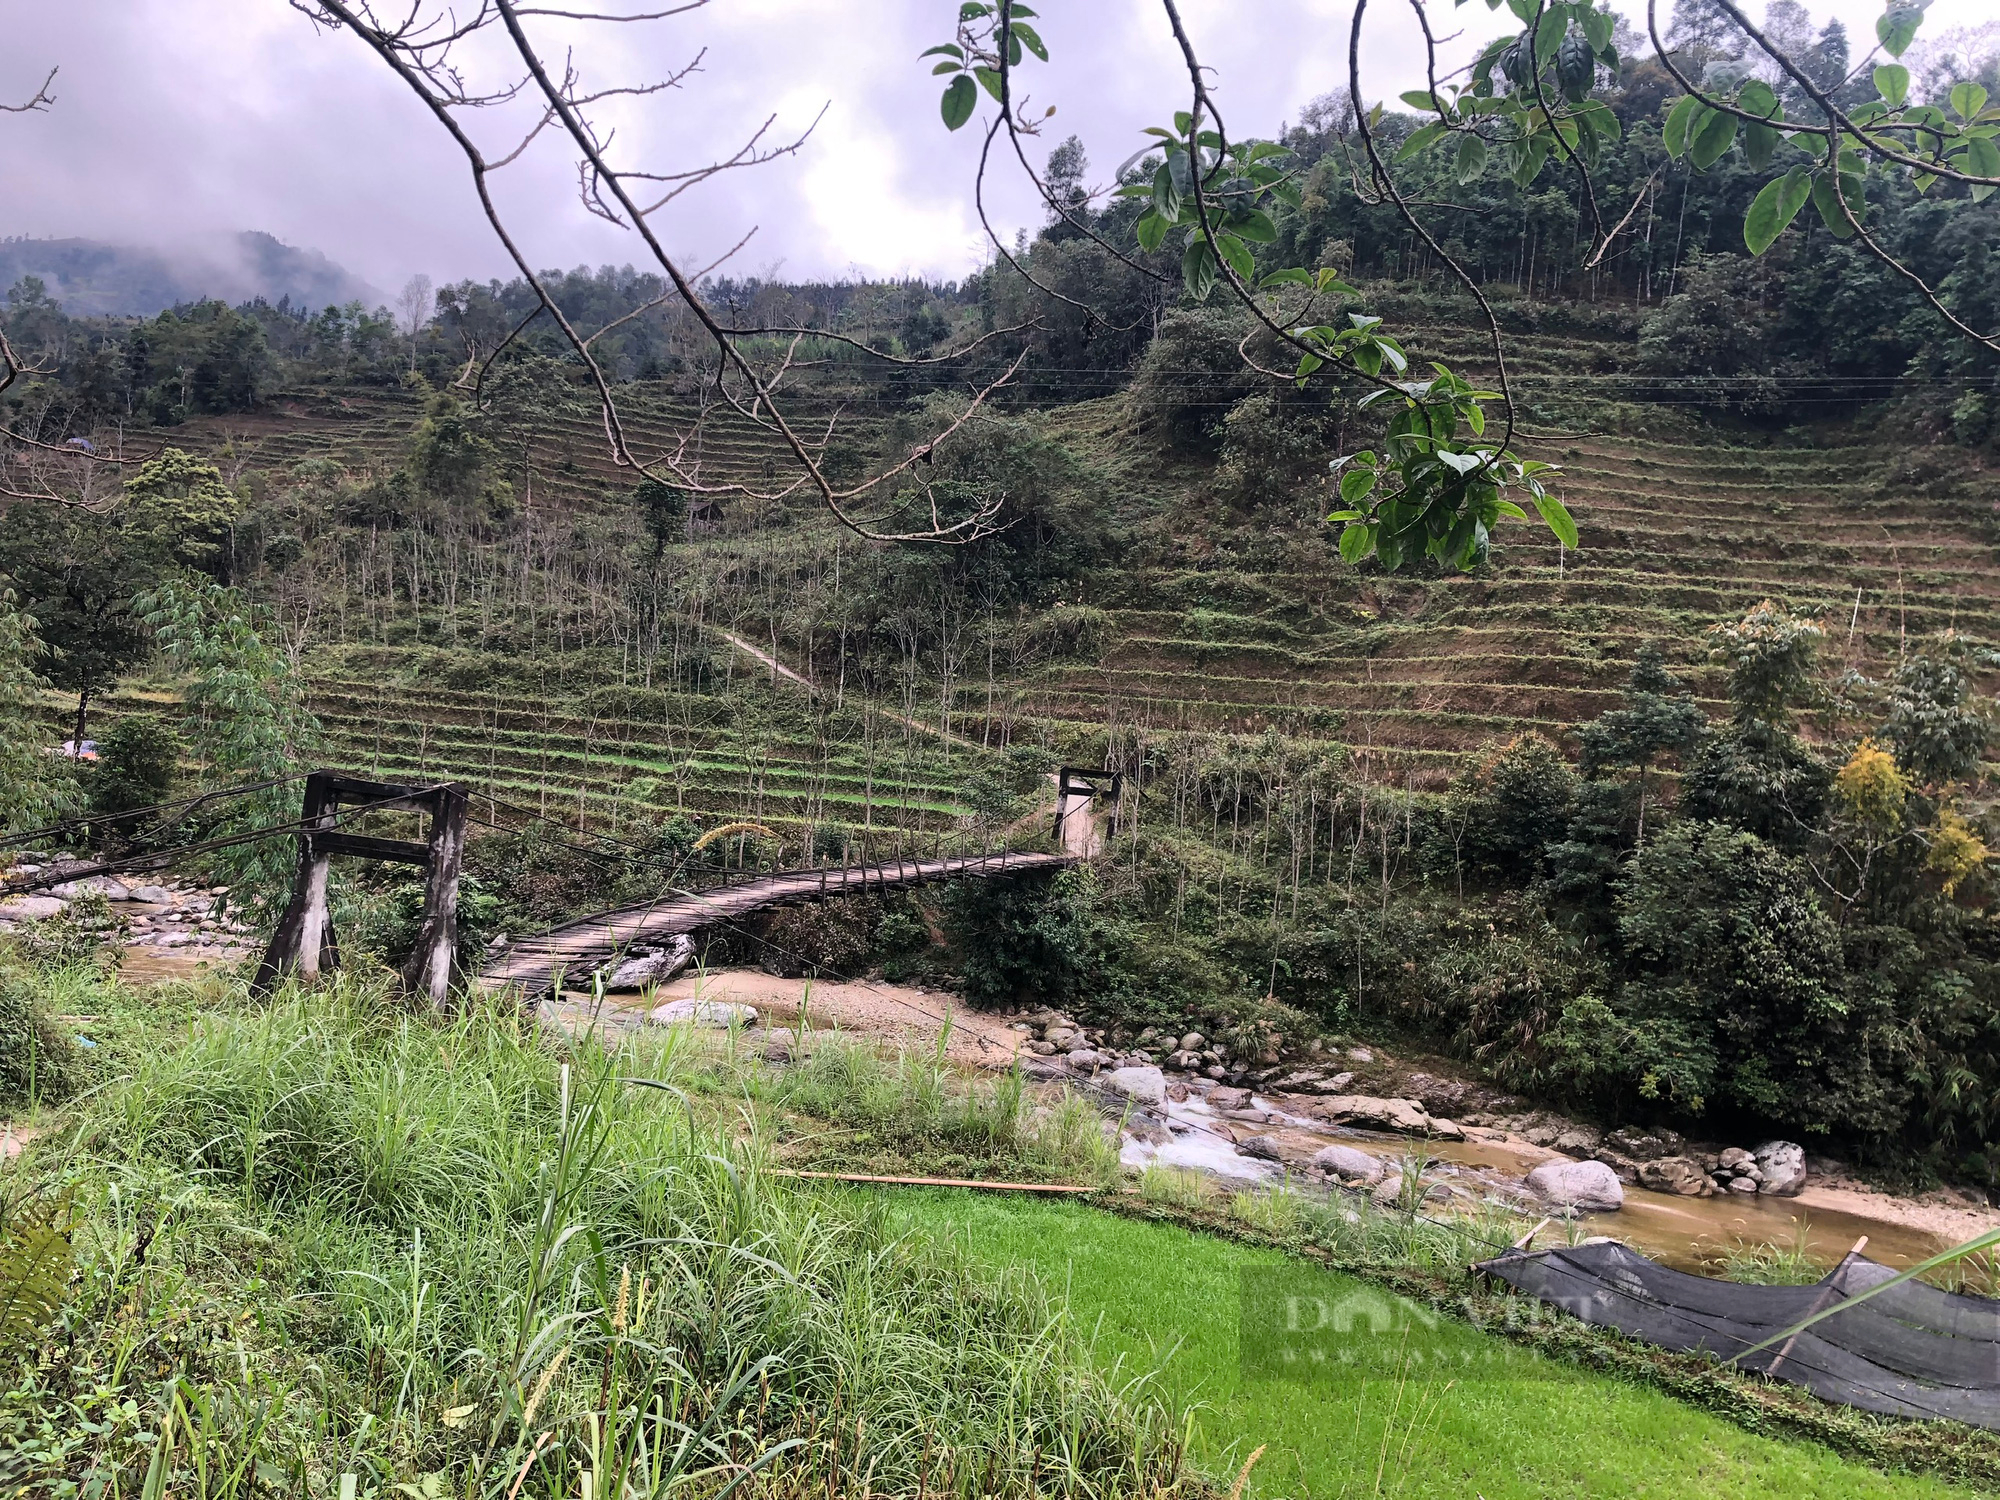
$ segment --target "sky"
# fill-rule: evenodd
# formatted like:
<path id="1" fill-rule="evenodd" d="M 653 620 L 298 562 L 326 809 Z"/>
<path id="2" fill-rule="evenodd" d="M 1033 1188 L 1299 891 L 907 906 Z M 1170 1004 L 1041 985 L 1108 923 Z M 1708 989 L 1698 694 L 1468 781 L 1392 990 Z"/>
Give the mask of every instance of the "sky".
<path id="1" fill-rule="evenodd" d="M 283 0 L 0 0 L 0 103 L 27 97 L 49 67 L 59 67 L 47 113 L 0 115 L 0 236 L 85 237 L 160 247 L 250 228 L 320 251 L 384 289 L 420 271 L 438 282 L 509 275 L 510 265 L 479 210 L 464 159 L 412 93 L 349 33 L 322 30 Z M 783 141 L 820 119 L 798 154 L 720 176 L 686 193 L 652 220 L 670 253 L 698 268 L 752 235 L 726 266 L 730 273 L 803 277 L 962 276 L 988 254 L 970 191 L 979 145 L 977 123 L 948 134 L 937 113 L 939 86 L 917 54 L 950 36 L 957 0 L 714 0 L 690 13 L 640 26 L 588 27 L 546 17 L 528 23 L 551 58 L 569 51 L 587 85 L 646 83 L 700 61 L 677 87 L 641 100 L 612 100 L 600 109 L 624 164 L 674 172 L 729 154 L 773 115 L 768 140 Z M 1186 74 L 1157 0 L 1040 0 L 1037 20 L 1054 60 L 1024 71 L 1033 109 L 1056 105 L 1039 150 L 1080 134 L 1098 184 L 1186 99 Z M 1325 0 L 1179 0 L 1233 135 L 1269 133 L 1346 77 L 1351 4 Z M 577 199 L 573 157 L 551 133 L 497 177 L 496 192 L 537 267 L 644 263 L 637 237 L 587 214 Z M 1371 7 L 1361 60 L 1370 92 L 1390 95 L 1421 83 L 1422 54 L 1407 5 Z M 1513 23 L 1506 11 L 1427 0 L 1433 26 L 1460 58 Z M 1002 235 L 1042 219 L 1031 189 L 1001 163 L 986 202 Z M 1864 0 L 1806 0 L 1816 16 L 1839 15 L 1855 38 L 1870 38 L 1877 5 Z M 480 112 L 470 126 L 496 156 L 526 118 L 518 107 Z M 1925 33 L 1988 20 L 1988 0 L 1934 0 Z M 472 50 L 463 60 L 473 83 L 502 81 L 498 59 Z"/>

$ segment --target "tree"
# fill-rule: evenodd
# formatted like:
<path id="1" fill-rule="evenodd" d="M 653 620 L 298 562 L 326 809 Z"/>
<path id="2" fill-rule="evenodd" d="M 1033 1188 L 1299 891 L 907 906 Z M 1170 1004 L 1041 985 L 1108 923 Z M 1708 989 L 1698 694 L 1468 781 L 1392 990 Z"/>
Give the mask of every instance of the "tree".
<path id="1" fill-rule="evenodd" d="M 1990 735 L 1989 717 L 1975 698 L 1966 668 L 1972 650 L 1962 637 L 1949 633 L 1902 663 L 1894 679 L 1883 736 L 1895 750 L 1896 760 L 1920 785 L 1937 787 L 1975 775 Z"/>
<path id="2" fill-rule="evenodd" d="M 418 339 L 435 314 L 436 302 L 432 280 L 427 274 L 419 273 L 409 278 L 398 297 L 397 308 L 401 329 L 410 344 L 409 366 L 412 371 L 416 368 Z"/>
<path id="3" fill-rule="evenodd" d="M 485 494 L 498 451 L 482 431 L 478 412 L 470 408 L 452 390 L 433 391 L 412 439 L 408 468 L 413 479 L 426 492 L 449 504 L 461 504 Z"/>
<path id="4" fill-rule="evenodd" d="M 1599 716 L 1581 732 L 1584 775 L 1595 778 L 1607 767 L 1630 767 L 1638 772 L 1637 844 L 1644 846 L 1650 769 L 1659 755 L 1691 749 L 1706 722 L 1684 684 L 1667 671 L 1658 648 L 1648 643 L 1638 651 L 1622 705 Z"/>
<path id="5" fill-rule="evenodd" d="M 1814 676 L 1822 628 L 1765 600 L 1736 624 L 1717 625 L 1709 631 L 1712 659 L 1727 668 L 1732 710 L 1730 724 L 1702 739 L 1683 775 L 1681 809 L 1686 816 L 1723 822 L 1792 849 L 1800 848 L 1821 819 L 1833 771 L 1794 731 L 1797 708 L 1817 700 L 1820 692 Z"/>
<path id="6" fill-rule="evenodd" d="M 1532 875 L 1540 871 L 1551 836 L 1568 824 L 1577 793 L 1577 776 L 1560 750 L 1542 735 L 1529 731 L 1483 759 L 1454 783 L 1451 796 L 1466 803 L 1466 844 L 1475 858 L 1509 872 Z"/>
<path id="7" fill-rule="evenodd" d="M 1838 929 L 1819 905 L 1805 870 L 1752 834 L 1706 822 L 1688 821 L 1671 826 L 1638 854 L 1618 896 L 1619 932 L 1631 970 L 1616 1004 L 1631 1030 L 1630 1067 L 1642 1096 L 1667 1101 L 1693 1115 L 1728 1106 L 1765 1119 L 1787 1119 L 1821 1131 L 1854 1122 L 1853 1111 L 1878 1107 L 1870 1089 L 1857 1086 L 1850 1097 L 1829 1074 L 1829 1061 L 1863 1040 L 1849 1034 L 1843 991 L 1845 969 Z"/>
<path id="8" fill-rule="evenodd" d="M 325 747 L 319 723 L 306 707 L 303 679 L 287 657 L 270 646 L 256 628 L 249 605 L 240 593 L 197 575 L 172 576 L 135 603 L 168 658 L 184 672 L 185 737 L 196 750 L 205 785 L 273 781 L 281 783 L 231 800 L 224 818 L 210 833 L 215 837 L 293 822 L 299 814 L 295 774 L 316 761 Z M 267 838 L 220 850 L 207 857 L 209 870 L 229 888 L 229 900 L 261 925 L 271 925 L 289 895 L 296 861 L 292 840 Z"/>
<path id="9" fill-rule="evenodd" d="M 35 621 L 17 609 L 13 592 L 0 588 L 0 830 L 23 831 L 49 823 L 69 809 L 75 800 L 76 784 L 64 763 L 48 754 L 38 695 L 45 683 L 36 670 L 46 651 L 35 632 Z"/>

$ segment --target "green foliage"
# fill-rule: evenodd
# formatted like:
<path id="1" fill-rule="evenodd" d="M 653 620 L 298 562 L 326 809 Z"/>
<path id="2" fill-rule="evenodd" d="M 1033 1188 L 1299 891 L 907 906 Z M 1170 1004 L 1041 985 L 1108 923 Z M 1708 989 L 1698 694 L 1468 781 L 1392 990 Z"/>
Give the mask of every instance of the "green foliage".
<path id="1" fill-rule="evenodd" d="M 18 1196 L 0 1191 L 0 1369 L 35 1346 L 44 1327 L 55 1319 L 65 1300 L 73 1255 L 67 1204 L 57 1198 Z"/>
<path id="2" fill-rule="evenodd" d="M 1866 1039 L 1852 1034 L 1842 987 L 1845 970 L 1839 932 L 1820 905 L 1808 872 L 1752 834 L 1710 823 L 1687 820 L 1661 833 L 1638 853 L 1619 898 L 1619 932 L 1634 971 L 1616 1003 L 1637 1091 L 1692 1114 L 1732 1108 L 1822 1131 L 1874 1114 L 1880 1102 L 1867 1087 L 1843 1089 L 1844 1049 L 1862 1049 Z"/>
<path id="3" fill-rule="evenodd" d="M 95 973 L 87 958 L 79 965 L 74 955 L 65 955 L 59 933 L 41 932 L 14 941 L 9 950 L 0 951 L 0 1102 L 40 1105 L 62 1101 L 76 1091 L 85 1077 L 84 1059 L 72 1035 L 53 1019 L 50 996 L 75 990 L 74 976 Z"/>
<path id="4" fill-rule="evenodd" d="M 37 669 L 46 652 L 37 636 L 34 620 L 17 608 L 12 591 L 0 587 L 0 831 L 24 831 L 51 823 L 75 803 L 77 787 L 70 765 L 46 753 L 51 737 L 43 724 L 37 695 L 44 682 Z"/>
<path id="5" fill-rule="evenodd" d="M 1485 757 L 1454 781 L 1450 797 L 1465 810 L 1467 853 L 1477 861 L 1512 874 L 1526 876 L 1538 872 L 1553 831 L 1567 826 L 1577 791 L 1577 774 L 1557 747 L 1541 735 L 1530 731 Z"/>
<path id="6" fill-rule="evenodd" d="M 944 901 L 945 931 L 957 958 L 968 999 L 981 1007 L 1034 1002 L 1063 1007 L 1094 997 L 1105 966 L 1104 935 L 1097 913 L 1098 884 L 1088 867 L 1076 867 L 1046 879 L 958 882 L 949 887 Z"/>
<path id="7" fill-rule="evenodd" d="M 98 761 L 88 770 L 87 789 L 92 813 L 119 814 L 165 802 L 172 793 L 181 758 L 189 749 L 185 739 L 170 723 L 153 714 L 133 714 L 120 719 L 98 741 Z"/>
<path id="8" fill-rule="evenodd" d="M 318 720 L 306 709 L 303 683 L 292 660 L 266 642 L 254 624 L 251 607 L 241 594 L 199 576 L 172 578 L 136 602 L 165 655 L 183 673 L 184 736 L 195 749 L 202 785 L 213 787 L 293 777 L 318 765 L 324 743 Z M 274 922 L 290 892 L 296 859 L 295 844 L 285 839 L 260 839 L 205 855 L 208 869 L 230 888 L 229 900 L 261 925 Z M 233 799 L 211 837 L 297 822 L 299 787 L 290 781 Z"/>
<path id="9" fill-rule="evenodd" d="M 525 1494 L 574 1494 L 599 1473 L 609 1494 L 667 1495 L 702 1487 L 690 1471 L 723 1461 L 789 1495 L 839 1489 L 858 1469 L 883 1493 L 955 1492 L 962 1480 L 1011 1498 L 1060 1488 L 1081 1500 L 1125 1500 L 1187 1482 L 1171 1416 L 1147 1391 L 1092 1367 L 1085 1334 L 1038 1283 L 979 1271 L 958 1250 L 891 1232 L 867 1204 L 768 1173 L 764 1124 L 834 1100 L 853 1124 L 899 1138 L 913 1130 L 1066 1173 L 1074 1145 L 1025 1120 L 1017 1084 L 968 1090 L 916 1058 L 899 1067 L 837 1045 L 782 1073 L 684 1032 L 655 1032 L 613 1057 L 588 1038 L 558 1052 L 514 1014 L 476 1012 L 444 1027 L 392 1014 L 383 992 L 348 978 L 255 1008 L 231 994 L 134 1050 L 129 1075 L 86 1108 L 79 1150 L 50 1153 L 49 1174 L 71 1183 L 89 1221 L 60 1328 L 65 1358 L 30 1369 L 0 1396 L 10 1481 L 37 1490 L 95 1482 L 139 1495 L 150 1468 L 163 1491 L 201 1493 L 202 1474 L 257 1473 L 260 1489 L 304 1492 L 308 1476 L 360 1472 L 374 1485 L 504 1500 L 522 1472 Z"/>
<path id="10" fill-rule="evenodd" d="M 1989 713 L 1975 699 L 1969 672 L 1973 652 L 1963 638 L 1949 633 L 1901 663 L 1892 686 L 1883 737 L 1895 748 L 1897 762 L 1922 785 L 1939 786 L 1975 775 L 1991 732 Z"/>
<path id="11" fill-rule="evenodd" d="M 122 486 L 128 513 L 122 540 L 126 547 L 161 564 L 177 564 L 227 581 L 231 564 L 231 533 L 242 504 L 214 466 L 170 446 L 143 464 Z"/>
<path id="12" fill-rule="evenodd" d="M 412 478 L 423 491 L 453 506 L 488 497 L 492 487 L 492 471 L 499 457 L 490 439 L 484 434 L 478 414 L 448 388 L 433 392 L 427 401 L 425 413 L 412 436 L 408 466 Z"/>
<path id="13" fill-rule="evenodd" d="M 1790 726 L 1795 709 L 1814 700 L 1818 692 L 1813 680 L 1818 647 L 1825 633 L 1822 627 L 1765 599 L 1738 623 L 1716 625 L 1709 630 L 1712 659 L 1727 668 L 1735 719 L 1738 725 L 1756 723 L 1780 729 Z"/>

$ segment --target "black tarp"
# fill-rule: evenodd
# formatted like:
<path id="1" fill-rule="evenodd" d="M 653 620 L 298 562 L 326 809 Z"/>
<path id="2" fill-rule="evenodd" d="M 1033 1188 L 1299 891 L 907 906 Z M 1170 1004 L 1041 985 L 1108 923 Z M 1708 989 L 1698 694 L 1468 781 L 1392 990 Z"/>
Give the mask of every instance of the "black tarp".
<path id="1" fill-rule="evenodd" d="M 1898 1285 L 1738 1361 L 1741 1367 L 1802 1385 L 1822 1398 L 1890 1416 L 1949 1419 L 2000 1431 L 2000 1301 L 1947 1292 L 1913 1280 Z M 1817 1284 L 1761 1287 L 1673 1271 L 1612 1240 L 1533 1252 L 1510 1251 L 1478 1269 L 1587 1322 L 1613 1328 L 1671 1350 L 1705 1352 L 1723 1361 L 1742 1354 L 1812 1315 L 1891 1278 L 1897 1273 L 1862 1256 L 1850 1255 Z"/>

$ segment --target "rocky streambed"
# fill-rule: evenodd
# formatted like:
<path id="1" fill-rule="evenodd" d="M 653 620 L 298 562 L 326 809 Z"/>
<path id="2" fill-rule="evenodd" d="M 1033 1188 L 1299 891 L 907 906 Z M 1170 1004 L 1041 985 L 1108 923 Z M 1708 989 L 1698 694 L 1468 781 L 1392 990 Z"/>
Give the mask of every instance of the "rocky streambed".
<path id="1" fill-rule="evenodd" d="M 0 932 L 62 915 L 80 900 L 102 897 L 108 910 L 104 935 L 122 948 L 121 973 L 130 980 L 143 981 L 183 974 L 205 962 L 232 963 L 257 952 L 255 935 L 222 909 L 227 887 L 201 887 L 179 882 L 101 876 L 54 884 L 46 891 L 0 900 Z M 30 860 L 13 866 L 7 873 L 10 878 L 42 874 L 45 866 Z"/>
<path id="2" fill-rule="evenodd" d="M 1891 1264 L 1911 1264 L 1999 1222 L 2000 1214 L 1975 1197 L 1946 1190 L 1916 1200 L 1875 1191 L 1836 1161 L 1811 1158 L 1798 1143 L 1770 1139 L 1731 1144 L 1688 1140 L 1670 1130 L 1633 1125 L 1607 1131 L 1540 1110 L 1472 1081 L 1451 1077 L 1432 1060 L 1415 1069 L 1373 1047 L 1346 1048 L 1291 1060 L 1234 1058 L 1198 1034 L 1143 1034 L 1129 1043 L 1051 1012 L 1028 1012 L 1015 1020 L 1029 1073 L 1048 1081 L 1081 1081 L 1128 1102 L 1123 1158 L 1135 1169 L 1158 1161 L 1241 1182 L 1285 1182 L 1398 1202 L 1406 1192 L 1406 1169 L 1418 1172 L 1425 1200 L 1436 1211 L 1487 1204 L 1581 1222 L 1587 1233 L 1615 1236 L 1670 1264 L 1699 1269 L 1744 1246 L 1798 1245 L 1830 1265 L 1865 1235 L 1870 1256 Z"/>

